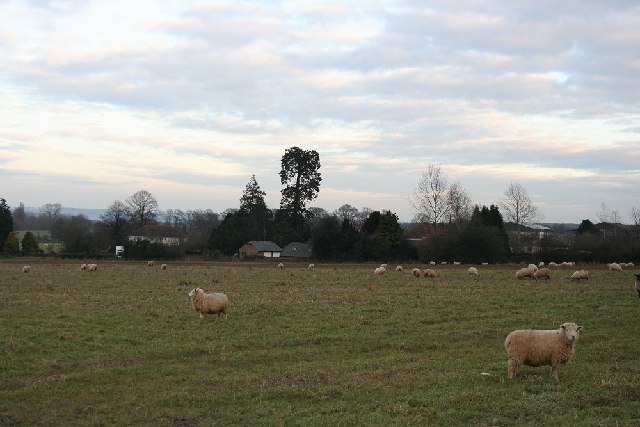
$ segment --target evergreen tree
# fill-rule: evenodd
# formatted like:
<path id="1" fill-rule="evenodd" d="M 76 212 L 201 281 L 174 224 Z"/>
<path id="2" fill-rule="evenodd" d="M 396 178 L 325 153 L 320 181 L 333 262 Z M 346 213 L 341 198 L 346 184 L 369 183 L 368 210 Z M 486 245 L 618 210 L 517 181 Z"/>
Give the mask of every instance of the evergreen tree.
<path id="1" fill-rule="evenodd" d="M 39 253 L 39 248 L 35 238 L 31 231 L 27 231 L 23 237 L 22 242 L 22 253 L 25 255 L 34 255 Z"/>
<path id="2" fill-rule="evenodd" d="M 14 230 L 13 225 L 13 218 L 9 207 L 4 198 L 0 198 L 0 248 L 4 248 L 5 241 L 10 233 Z"/>
<path id="3" fill-rule="evenodd" d="M 261 190 L 255 178 L 254 174 L 247 185 L 240 201 L 240 206 L 239 213 L 244 216 L 247 222 L 247 226 L 254 240 L 266 240 L 267 236 L 267 229 L 270 213 L 264 200 L 265 192 Z"/>
<path id="4" fill-rule="evenodd" d="M 3 248 L 3 256 L 13 256 L 19 254 L 20 250 L 20 244 L 17 235 L 18 233 L 11 231 L 5 240 Z"/>

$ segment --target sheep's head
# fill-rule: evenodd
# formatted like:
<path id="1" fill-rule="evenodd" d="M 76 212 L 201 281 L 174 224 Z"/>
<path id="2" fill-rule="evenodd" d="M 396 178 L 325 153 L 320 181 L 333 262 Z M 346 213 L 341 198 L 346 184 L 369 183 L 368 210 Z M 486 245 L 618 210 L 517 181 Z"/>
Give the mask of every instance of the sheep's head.
<path id="1" fill-rule="evenodd" d="M 565 323 L 560 326 L 561 331 L 564 335 L 565 339 L 569 342 L 573 342 L 577 340 L 579 336 L 579 332 L 584 328 L 574 323 Z"/>
<path id="2" fill-rule="evenodd" d="M 188 296 L 193 300 L 197 294 L 203 292 L 201 288 L 198 287 L 189 292 Z"/>

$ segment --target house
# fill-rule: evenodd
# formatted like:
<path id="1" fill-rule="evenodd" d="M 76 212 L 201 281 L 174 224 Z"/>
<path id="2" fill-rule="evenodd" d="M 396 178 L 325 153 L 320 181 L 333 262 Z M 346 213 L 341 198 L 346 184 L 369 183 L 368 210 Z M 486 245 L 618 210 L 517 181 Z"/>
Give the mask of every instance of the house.
<path id="1" fill-rule="evenodd" d="M 168 225 L 158 224 L 146 225 L 136 230 L 129 236 L 128 240 L 131 242 L 136 242 L 142 240 L 146 240 L 153 243 L 157 243 L 168 246 L 176 246 L 180 244 L 179 233 L 174 227 Z"/>
<path id="2" fill-rule="evenodd" d="M 283 250 L 278 245 L 273 242 L 269 241 L 250 241 L 239 248 L 238 254 L 240 258 L 251 257 L 255 257 L 276 258 L 280 257 Z"/>
<path id="3" fill-rule="evenodd" d="M 297 242 L 292 242 L 284 247 L 281 255 L 282 257 L 299 258 L 307 258 L 311 256 L 312 249 L 310 244 L 303 243 Z"/>

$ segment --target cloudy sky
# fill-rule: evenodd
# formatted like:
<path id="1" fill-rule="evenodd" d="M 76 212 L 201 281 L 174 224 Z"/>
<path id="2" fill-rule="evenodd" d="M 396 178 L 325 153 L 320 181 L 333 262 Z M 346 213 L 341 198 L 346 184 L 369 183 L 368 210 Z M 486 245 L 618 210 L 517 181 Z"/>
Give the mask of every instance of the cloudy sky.
<path id="1" fill-rule="evenodd" d="M 390 209 L 407 221 L 414 216 L 409 199 L 422 173 L 430 163 L 440 165 L 452 182 L 459 181 L 477 204 L 497 203 L 511 182 L 523 185 L 548 222 L 577 222 L 588 217 L 595 222 L 602 202 L 628 224 L 628 208 L 640 205 L 640 2 L 619 0 L 303 1 L 26 1 L 0 0 L 0 195 L 13 207 L 59 202 L 66 207 L 103 208 L 142 189 L 152 192 L 163 209 L 211 209 L 217 212 L 236 207 L 252 173 L 265 192 L 268 206 L 276 208 L 280 200 L 279 163 L 286 148 L 295 146 L 320 152 L 322 181 L 319 197 L 311 205 L 331 211 L 346 203 L 361 208 Z"/>

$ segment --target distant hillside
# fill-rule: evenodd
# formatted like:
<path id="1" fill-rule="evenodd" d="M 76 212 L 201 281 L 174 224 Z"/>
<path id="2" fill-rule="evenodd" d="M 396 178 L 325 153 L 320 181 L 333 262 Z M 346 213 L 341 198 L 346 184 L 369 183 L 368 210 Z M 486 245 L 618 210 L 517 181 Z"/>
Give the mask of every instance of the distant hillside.
<path id="1" fill-rule="evenodd" d="M 106 212 L 106 209 L 77 208 L 69 207 L 62 207 L 61 212 L 63 215 L 70 216 L 76 216 L 81 214 L 91 220 L 98 220 L 100 216 Z M 33 214 L 35 215 L 39 214 L 39 208 L 33 207 L 25 207 L 25 212 L 29 214 Z"/>

